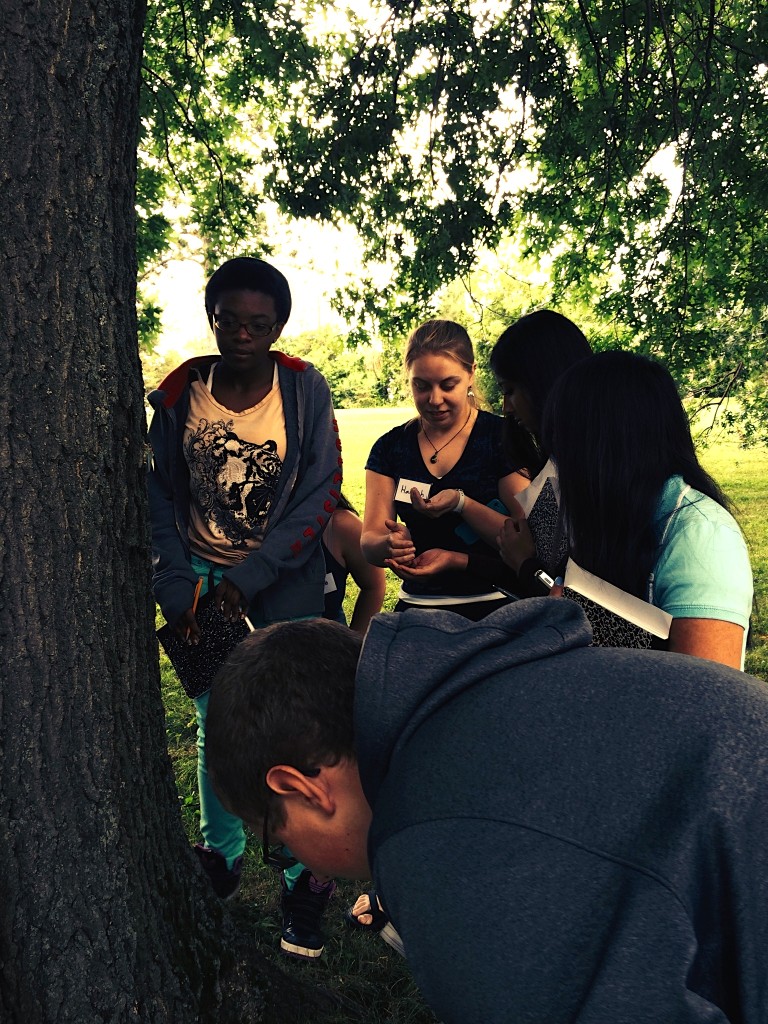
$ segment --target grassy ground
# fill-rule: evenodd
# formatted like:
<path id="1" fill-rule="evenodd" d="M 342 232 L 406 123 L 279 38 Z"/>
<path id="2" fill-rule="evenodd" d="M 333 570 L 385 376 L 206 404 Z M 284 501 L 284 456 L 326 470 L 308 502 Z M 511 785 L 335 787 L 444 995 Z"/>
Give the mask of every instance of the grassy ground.
<path id="1" fill-rule="evenodd" d="M 751 632 L 747 650 L 746 670 L 768 682 L 768 451 L 762 447 L 744 450 L 728 440 L 721 440 L 700 454 L 705 467 L 719 483 L 733 504 L 733 509 L 748 542 L 754 577 L 755 595 Z"/>
<path id="2" fill-rule="evenodd" d="M 343 922 L 343 912 L 362 889 L 358 883 L 342 882 L 328 912 L 326 950 L 318 963 L 307 964 L 282 958 L 279 953 L 279 887 L 277 877 L 259 863 L 257 838 L 251 836 L 245 857 L 244 884 L 232 908 L 244 928 L 254 931 L 263 939 L 264 952 L 293 976 L 312 980 L 337 995 L 340 1010 L 328 1020 L 338 1022 L 361 1020 L 369 1024 L 432 1024 L 436 1019 L 424 1005 L 401 958 L 377 938 L 348 930 Z M 747 657 L 747 670 L 768 681 L 768 454 L 764 448 L 744 451 L 725 439 L 703 452 L 702 461 L 728 494 L 750 545 L 755 581 L 756 602 L 751 641 Z M 160 659 L 169 746 L 175 769 L 185 823 L 191 841 L 199 840 L 194 709 L 192 703 L 184 696 L 166 659 Z M 409 409 L 342 410 L 338 415 L 344 455 L 345 492 L 360 511 L 364 504 L 364 464 L 373 441 L 389 428 L 408 419 Z M 391 607 L 396 593 L 396 581 L 392 578 L 384 607 Z M 354 593 L 347 594 L 348 614 L 354 599 Z"/>

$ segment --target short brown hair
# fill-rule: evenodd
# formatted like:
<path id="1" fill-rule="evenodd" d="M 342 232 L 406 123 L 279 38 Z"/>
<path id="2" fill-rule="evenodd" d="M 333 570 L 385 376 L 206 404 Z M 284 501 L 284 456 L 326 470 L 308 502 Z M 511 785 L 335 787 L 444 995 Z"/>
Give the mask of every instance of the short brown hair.
<path id="1" fill-rule="evenodd" d="M 287 764 L 302 769 L 334 764 L 345 758 L 354 758 L 353 712 L 355 674 L 363 638 L 339 623 L 320 618 L 278 623 L 256 631 L 236 647 L 216 677 L 211 691 L 206 720 L 206 756 L 210 781 L 219 799 L 228 810 L 249 822 L 262 821 L 268 797 L 265 773 L 276 764 Z"/>

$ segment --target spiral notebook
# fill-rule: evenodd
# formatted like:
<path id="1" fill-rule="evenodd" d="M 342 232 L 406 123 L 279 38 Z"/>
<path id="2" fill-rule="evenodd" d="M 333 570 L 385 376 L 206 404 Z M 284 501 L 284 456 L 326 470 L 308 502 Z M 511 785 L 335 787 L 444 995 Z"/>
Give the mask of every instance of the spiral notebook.
<path id="1" fill-rule="evenodd" d="M 672 616 L 663 610 L 639 598 L 588 572 L 569 559 L 564 574 L 564 596 L 578 603 L 584 610 L 593 628 L 593 646 L 604 646 L 663 649 L 669 636 Z"/>
<path id="2" fill-rule="evenodd" d="M 199 600 L 196 612 L 196 618 L 201 631 L 201 639 L 197 645 L 189 645 L 174 632 L 167 623 L 157 630 L 157 637 L 172 665 L 187 696 L 193 699 L 199 697 L 210 689 L 216 674 L 232 650 L 254 629 L 248 618 L 233 623 L 223 617 L 210 593 Z"/>

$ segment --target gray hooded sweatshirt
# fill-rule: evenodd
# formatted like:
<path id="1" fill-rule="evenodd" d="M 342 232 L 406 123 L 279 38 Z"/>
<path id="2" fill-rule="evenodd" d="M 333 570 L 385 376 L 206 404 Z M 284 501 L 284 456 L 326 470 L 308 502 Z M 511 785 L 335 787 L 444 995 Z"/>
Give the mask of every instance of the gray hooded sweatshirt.
<path id="1" fill-rule="evenodd" d="M 591 648 L 588 620 L 574 603 L 538 597 L 509 605 L 475 624 L 449 612 L 417 611 L 375 617 L 364 646 L 357 681 L 356 730 L 362 784 L 373 811 L 369 851 L 376 887 L 404 942 L 409 963 L 426 1000 L 444 1024 L 566 1024 L 705 1024 L 768 1023 L 768 689 L 764 683 L 713 663 L 670 653 Z"/>

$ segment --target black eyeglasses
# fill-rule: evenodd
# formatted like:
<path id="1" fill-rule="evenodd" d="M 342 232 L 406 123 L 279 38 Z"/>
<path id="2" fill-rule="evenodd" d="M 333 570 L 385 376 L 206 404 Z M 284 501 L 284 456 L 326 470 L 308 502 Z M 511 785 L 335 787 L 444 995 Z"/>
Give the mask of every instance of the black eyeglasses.
<path id="1" fill-rule="evenodd" d="M 279 324 L 279 320 L 270 325 L 255 321 L 242 322 L 232 317 L 214 314 L 213 319 L 214 326 L 223 333 L 232 334 L 237 332 L 241 326 L 246 328 L 248 335 L 254 339 L 262 338 L 268 336 L 275 328 Z"/>
<path id="2" fill-rule="evenodd" d="M 270 844 L 268 822 L 270 797 L 272 790 L 267 786 L 267 799 L 264 812 L 262 835 L 262 860 L 265 866 L 269 866 L 282 870 L 286 870 L 296 865 L 299 861 L 289 853 L 283 844 Z M 308 777 L 317 777 L 320 773 L 320 768 L 314 769 L 297 769 L 304 775 Z"/>

